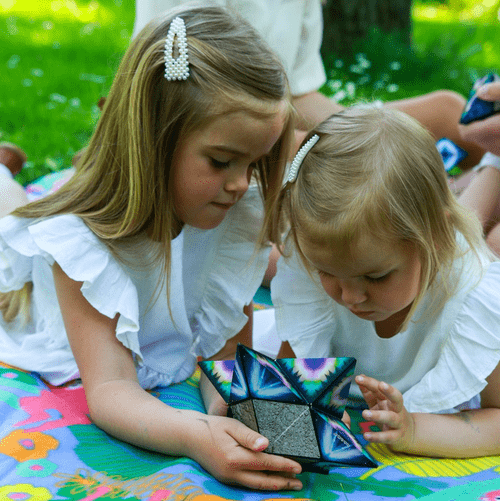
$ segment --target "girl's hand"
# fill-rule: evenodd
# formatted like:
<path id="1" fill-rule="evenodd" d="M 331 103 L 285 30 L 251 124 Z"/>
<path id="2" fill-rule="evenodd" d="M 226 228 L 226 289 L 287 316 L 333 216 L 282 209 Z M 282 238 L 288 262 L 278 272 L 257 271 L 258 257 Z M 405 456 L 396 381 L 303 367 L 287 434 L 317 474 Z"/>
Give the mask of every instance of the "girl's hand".
<path id="1" fill-rule="evenodd" d="M 413 417 L 406 409 L 403 402 L 403 397 L 400 391 L 388 384 L 360 374 L 355 379 L 370 410 L 363 410 L 362 417 L 368 421 L 374 421 L 381 430 L 380 432 L 368 432 L 363 435 L 366 440 L 371 442 L 388 444 L 393 450 L 403 451 L 411 449 L 414 439 L 415 428 Z"/>
<path id="2" fill-rule="evenodd" d="M 206 416 L 202 415 L 196 419 L 198 426 L 190 431 L 190 439 L 188 455 L 197 461 L 209 472 L 220 481 L 229 484 L 238 484 L 252 489 L 267 490 L 302 490 L 302 484 L 300 480 L 296 479 L 294 475 L 301 472 L 300 464 L 290 459 L 275 455 L 262 452 L 270 443 L 266 438 L 234 419 L 218 416 Z"/>

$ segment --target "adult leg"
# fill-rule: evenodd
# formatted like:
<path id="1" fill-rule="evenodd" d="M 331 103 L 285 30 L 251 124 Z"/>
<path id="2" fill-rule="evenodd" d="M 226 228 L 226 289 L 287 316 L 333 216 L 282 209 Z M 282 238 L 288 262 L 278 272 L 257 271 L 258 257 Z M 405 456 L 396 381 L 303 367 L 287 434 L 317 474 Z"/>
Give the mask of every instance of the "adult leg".
<path id="1" fill-rule="evenodd" d="M 467 186 L 459 197 L 459 202 L 470 209 L 476 213 L 486 233 L 490 222 L 494 216 L 500 200 L 500 170 L 492 166 L 487 166 L 471 177 L 470 184 Z"/>
<path id="2" fill-rule="evenodd" d="M 398 109 L 408 114 L 419 121 L 421 124 L 429 130 L 436 140 L 446 136 L 469 153 L 465 160 L 461 162 L 460 166 L 463 170 L 467 170 L 478 164 L 485 152 L 481 147 L 474 143 L 463 141 L 460 135 L 458 123 L 467 100 L 461 95 L 453 91 L 445 90 L 440 90 L 412 98 L 387 102 L 386 106 Z"/>
<path id="3" fill-rule="evenodd" d="M 468 187 L 463 192 L 459 197 L 460 203 L 474 211 L 479 218 L 483 227 L 487 245 L 496 255 L 500 257 L 500 226 L 499 222 L 500 214 L 500 169 L 493 166 L 486 166 L 473 176 Z"/>
<path id="4" fill-rule="evenodd" d="M 487 236 L 486 241 L 489 247 L 496 255 L 500 257 L 500 224 L 495 225 L 490 231 Z"/>

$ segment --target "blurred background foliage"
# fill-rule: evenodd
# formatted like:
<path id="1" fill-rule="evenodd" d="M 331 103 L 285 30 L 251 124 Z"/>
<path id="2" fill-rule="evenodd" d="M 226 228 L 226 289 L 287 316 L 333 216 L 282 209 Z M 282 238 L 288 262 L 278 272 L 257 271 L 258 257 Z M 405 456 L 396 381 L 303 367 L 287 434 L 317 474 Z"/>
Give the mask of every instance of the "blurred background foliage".
<path id="1" fill-rule="evenodd" d="M 18 143 L 29 154 L 29 162 L 18 178 L 19 182 L 26 183 L 42 175 L 70 166 L 72 156 L 88 141 L 99 114 L 97 103 L 107 92 L 121 57 L 129 42 L 135 14 L 134 0 L 0 0 L 0 66 L 2 74 L 0 90 L 0 140 Z M 364 7 L 364 26 L 351 41 L 338 44 L 329 43 L 328 30 L 335 27 L 325 11 L 325 40 L 322 50 L 328 81 L 321 90 L 345 106 L 358 100 L 394 100 L 442 88 L 452 89 L 467 95 L 474 80 L 490 71 L 500 72 L 500 23 L 498 19 L 500 0 L 351 0 L 343 1 L 347 8 Z M 409 4 L 407 28 L 375 22 L 367 14 L 366 5 L 393 6 L 397 2 Z M 342 0 L 327 0 L 324 10 L 339 6 Z"/>

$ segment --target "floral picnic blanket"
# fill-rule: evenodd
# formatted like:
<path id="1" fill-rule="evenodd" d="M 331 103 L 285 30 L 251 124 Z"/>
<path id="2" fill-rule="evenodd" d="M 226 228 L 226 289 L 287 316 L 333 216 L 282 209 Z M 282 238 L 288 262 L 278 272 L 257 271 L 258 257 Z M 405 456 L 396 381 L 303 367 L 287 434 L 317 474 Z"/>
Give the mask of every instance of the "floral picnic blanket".
<path id="1" fill-rule="evenodd" d="M 37 375 L 0 364 L 0 501 L 26 501 L 120 499 L 131 501 L 215 501 L 219 500 L 268 501 L 283 499 L 332 501 L 336 500 L 365 501 L 424 499 L 428 501 L 446 501 L 459 500 L 492 501 L 500 498 L 500 456 L 462 460 L 446 460 L 394 454 L 380 444 L 366 447 L 380 464 L 377 468 L 333 468 L 329 474 L 305 473 L 300 475 L 305 487 L 301 492 L 257 492 L 225 485 L 216 480 L 195 462 L 187 458 L 170 457 L 138 448 L 111 437 L 90 422 L 84 391 L 80 383 L 62 387 L 50 387 Z M 198 390 L 198 373 L 185 382 L 152 392 L 163 401 L 178 408 L 204 410 Z M 360 432 L 372 425 L 359 422 L 359 412 L 351 411 L 354 432 L 361 439 Z"/>

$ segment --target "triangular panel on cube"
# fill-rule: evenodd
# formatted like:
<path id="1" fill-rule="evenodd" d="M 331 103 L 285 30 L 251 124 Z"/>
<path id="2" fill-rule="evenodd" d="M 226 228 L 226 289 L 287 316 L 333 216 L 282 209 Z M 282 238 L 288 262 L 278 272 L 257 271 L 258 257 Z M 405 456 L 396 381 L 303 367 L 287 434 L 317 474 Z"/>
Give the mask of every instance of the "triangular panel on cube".
<path id="1" fill-rule="evenodd" d="M 335 371 L 334 373 L 336 377 L 331 379 L 330 386 L 324 389 L 323 392 L 313 403 L 314 408 L 327 414 L 331 414 L 338 419 L 342 418 L 348 399 L 350 386 L 352 381 L 355 365 L 355 359 L 351 357 L 336 358 Z"/>
<path id="2" fill-rule="evenodd" d="M 295 390 L 281 370 L 277 365 L 275 361 L 264 355 L 240 345 L 240 358 L 247 381 L 249 394 L 254 398 L 294 403 L 299 403 L 303 402 L 301 395 Z"/>
<path id="3" fill-rule="evenodd" d="M 250 398 L 249 390 L 242 360 L 241 350 L 237 350 L 235 360 L 235 364 L 234 368 L 229 402 L 231 404 L 243 400 Z"/>
<path id="4" fill-rule="evenodd" d="M 313 411 L 313 418 L 322 455 L 324 459 L 341 466 L 358 466 L 375 468 L 378 466 L 373 457 L 364 449 L 360 443 L 343 422 L 332 418 L 322 413 Z"/>
<path id="5" fill-rule="evenodd" d="M 235 360 L 223 360 L 219 361 L 203 361 L 199 362 L 199 365 L 208 378 L 212 383 L 227 404 L 230 400 L 230 397 L 233 374 L 235 364 Z"/>
<path id="6" fill-rule="evenodd" d="M 301 394 L 305 401 L 312 403 L 331 383 L 336 377 L 335 370 L 337 358 L 286 358 L 276 360 L 276 362 L 284 373 Z"/>

